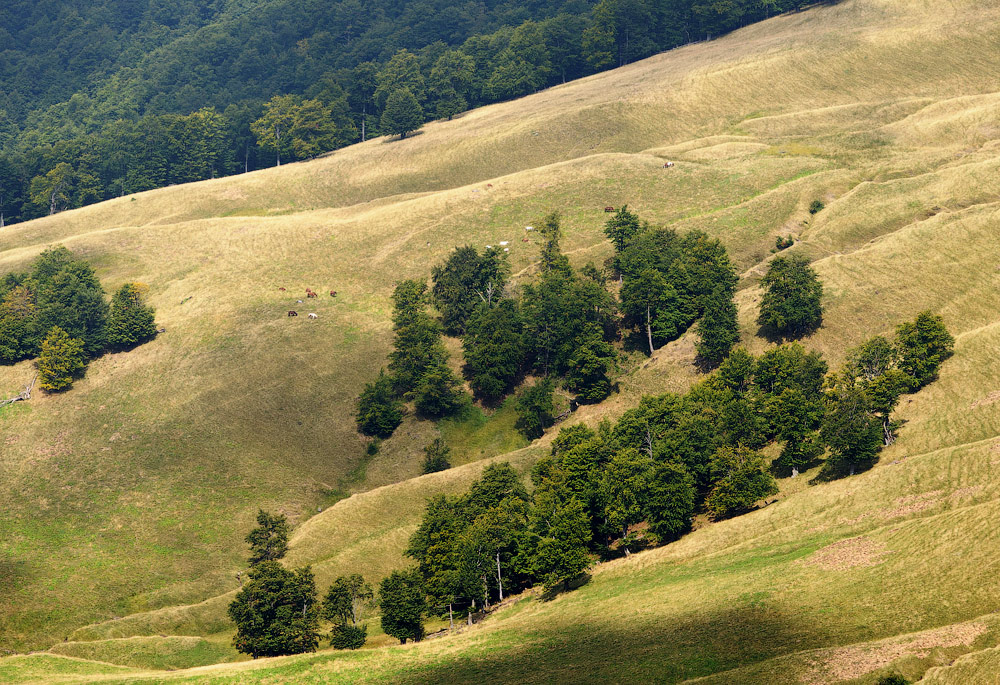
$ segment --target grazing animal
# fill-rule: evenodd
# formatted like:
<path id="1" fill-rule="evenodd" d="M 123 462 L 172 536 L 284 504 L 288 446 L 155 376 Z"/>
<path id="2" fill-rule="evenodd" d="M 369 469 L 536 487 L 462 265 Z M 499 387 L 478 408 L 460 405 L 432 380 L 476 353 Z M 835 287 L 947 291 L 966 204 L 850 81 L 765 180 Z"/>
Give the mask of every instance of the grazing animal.
<path id="1" fill-rule="evenodd" d="M 279 291 L 284 291 L 287 289 L 283 287 L 278 287 Z"/>
<path id="2" fill-rule="evenodd" d="M 300 304 L 303 303 L 303 300 L 299 299 L 299 300 L 295 301 Z"/>
<path id="3" fill-rule="evenodd" d="M 672 168 L 674 165 L 674 163 L 670 161 L 669 161 L 664 164 L 664 168 Z"/>
<path id="4" fill-rule="evenodd" d="M 615 208 L 612 206 L 605 206 L 604 208 L 604 212 L 609 213 L 614 212 Z"/>
<path id="5" fill-rule="evenodd" d="M 315 313 L 309 313 L 308 316 L 309 319 L 317 319 L 318 317 L 319 316 Z"/>
<path id="6" fill-rule="evenodd" d="M 307 298 L 315 298 L 319 296 L 314 292 L 310 290 L 311 291 L 307 291 L 307 295 L 306 293 Z"/>
<path id="7" fill-rule="evenodd" d="M 522 242 L 530 242 L 528 238 L 522 238 Z"/>
<path id="8" fill-rule="evenodd" d="M 491 188 L 494 186 L 490 183 L 488 183 L 487 186 L 487 188 Z"/>
<path id="9" fill-rule="evenodd" d="M 337 291 L 333 290 L 330 291 L 330 296 L 332 297 L 336 297 L 337 295 Z"/>
<path id="10" fill-rule="evenodd" d="M 293 310 L 289 310 L 287 314 L 288 317 L 293 317 L 298 316 L 297 312 Z"/>

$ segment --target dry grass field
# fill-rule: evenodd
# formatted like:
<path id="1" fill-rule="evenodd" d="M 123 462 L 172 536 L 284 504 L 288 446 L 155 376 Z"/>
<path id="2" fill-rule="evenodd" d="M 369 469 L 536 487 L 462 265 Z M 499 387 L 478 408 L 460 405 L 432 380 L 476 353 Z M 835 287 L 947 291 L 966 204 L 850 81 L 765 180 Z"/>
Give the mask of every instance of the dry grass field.
<path id="1" fill-rule="evenodd" d="M 164 335 L 129 353 L 103 356 L 71 391 L 0 409 L 0 652 L 52 648 L 51 653 L 0 658 L 0 682 L 475 682 L 591 682 L 870 683 L 891 668 L 932 683 L 996 682 L 1000 543 L 1000 355 L 1000 1 L 847 0 L 755 25 L 713 42 L 689 46 L 623 68 L 438 123 L 403 141 L 373 140 L 306 163 L 123 198 L 0 230 L 0 273 L 22 267 L 48 245 L 62 243 L 92 260 L 109 291 L 128 279 L 147 283 Z M 759 352 L 767 343 L 756 335 L 757 284 L 777 234 L 796 236 L 795 250 L 812 257 L 826 287 L 825 326 L 805 342 L 837 365 L 847 348 L 928 308 L 940 312 L 959 341 L 938 382 L 903 402 L 901 438 L 869 473 L 820 486 L 789 478 L 777 503 L 743 517 L 701 528 L 676 543 L 597 568 L 590 583 L 551 602 L 525 597 L 471 630 L 418 644 L 362 650 L 166 671 L 239 658 L 231 649 L 225 612 L 244 553 L 242 540 L 258 507 L 285 511 L 297 526 L 288 563 L 313 563 L 321 588 L 336 574 L 359 571 L 374 579 L 406 562 L 400 554 L 428 495 L 464 490 L 489 458 L 508 459 L 526 473 L 549 439 L 527 448 L 510 436 L 510 412 L 443 427 L 461 466 L 419 478 L 421 450 L 439 429 L 410 418 L 371 460 L 353 427 L 352 400 L 383 363 L 391 345 L 390 292 L 397 279 L 423 276 L 456 245 L 511 240 L 514 271 L 529 278 L 538 249 L 522 229 L 553 208 L 564 214 L 565 247 L 576 264 L 607 257 L 602 207 L 627 203 L 651 221 L 704 230 L 724 240 L 742 273 L 739 296 L 744 345 Z M 588 423 L 619 414 L 645 393 L 684 389 L 695 377 L 692 340 L 684 337 L 648 358 L 630 358 L 619 394 L 576 415 Z M 34 373 L 27 363 L 0 369 L 0 396 L 16 393 Z M 339 295 L 298 304 L 306 287 Z M 315 311 L 319 319 L 286 318 L 286 310 Z M 806 210 L 816 198 L 827 206 L 813 217 Z"/>

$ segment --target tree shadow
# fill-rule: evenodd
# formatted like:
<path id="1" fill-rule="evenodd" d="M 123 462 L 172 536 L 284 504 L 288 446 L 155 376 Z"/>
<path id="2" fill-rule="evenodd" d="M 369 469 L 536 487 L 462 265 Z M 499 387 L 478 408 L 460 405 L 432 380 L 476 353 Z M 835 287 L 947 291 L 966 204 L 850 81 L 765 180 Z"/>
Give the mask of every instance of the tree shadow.
<path id="1" fill-rule="evenodd" d="M 799 341 L 814 334 L 822 328 L 822 321 L 814 326 L 791 332 L 782 332 L 772 326 L 766 325 L 759 325 L 756 336 L 764 339 L 773 344 L 783 344 L 787 342 L 792 342 Z"/>
<path id="2" fill-rule="evenodd" d="M 748 593 L 735 599 L 735 606 L 716 611 L 694 611 L 668 619 L 653 612 L 642 612 L 642 597 L 621 596 L 622 609 L 628 613 L 628 618 L 599 613 L 572 613 L 572 618 L 548 617 L 502 631 L 502 639 L 491 640 L 490 648 L 458 652 L 451 658 L 408 663 L 406 672 L 394 674 L 393 681 L 407 685 L 430 682 L 458 683 L 479 682 L 507 682 L 530 683 L 572 682 L 577 683 L 642 682 L 673 683 L 747 666 L 800 650 L 827 646 L 831 638 L 820 624 L 781 608 L 780 603 L 771 601 L 769 592 Z M 542 609 L 547 613 L 556 610 L 556 604 Z"/>

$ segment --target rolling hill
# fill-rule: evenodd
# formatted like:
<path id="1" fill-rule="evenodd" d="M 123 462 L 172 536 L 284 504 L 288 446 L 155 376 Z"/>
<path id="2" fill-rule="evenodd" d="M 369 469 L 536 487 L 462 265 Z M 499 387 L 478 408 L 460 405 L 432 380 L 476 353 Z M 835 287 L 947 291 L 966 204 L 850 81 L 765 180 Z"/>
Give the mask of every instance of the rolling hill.
<path id="1" fill-rule="evenodd" d="M 999 317 L 1000 101 L 1000 2 L 849 0 L 751 26 L 720 40 L 687 47 L 509 103 L 479 109 L 402 141 L 372 140 L 311 162 L 127 197 L 0 230 L 0 273 L 21 267 L 48 245 L 62 243 L 92 261 L 109 290 L 130 279 L 146 282 L 165 333 L 135 351 L 98 359 L 72 391 L 0 409 L 0 579 L 0 650 L 52 650 L 49 654 L 0 658 L 0 681 L 419 682 L 519 681 L 871 682 L 890 667 L 935 683 L 989 682 L 1000 638 L 1000 584 L 996 579 L 1000 405 Z M 812 487 L 804 477 L 783 481 L 779 501 L 746 516 L 700 528 L 676 543 L 596 568 L 589 584 L 547 603 L 525 596 L 464 633 L 403 647 L 204 666 L 232 658 L 224 609 L 242 562 L 242 540 L 258 507 L 284 510 L 297 524 L 288 563 L 315 563 L 321 588 L 335 574 L 361 570 L 374 577 L 405 563 L 400 554 L 429 494 L 462 491 L 489 458 L 510 459 L 523 473 L 547 446 L 513 444 L 500 427 L 506 415 L 442 429 L 461 445 L 459 467 L 419 478 L 420 451 L 439 428 L 410 418 L 371 460 L 350 416 L 353 398 L 384 362 L 391 340 L 389 293 L 397 279 L 423 276 L 456 245 L 512 240 L 514 271 L 529 275 L 538 251 L 522 230 L 552 208 L 563 211 L 569 257 L 579 263 L 611 254 L 601 232 L 605 205 L 626 204 L 651 221 L 705 230 L 723 240 L 743 273 L 738 297 L 745 345 L 759 352 L 767 343 L 755 335 L 756 283 L 777 234 L 793 234 L 827 286 L 825 326 L 805 342 L 838 365 L 847 348 L 929 308 L 941 313 L 958 341 L 937 382 L 900 407 L 901 436 L 869 473 Z M 696 376 L 691 339 L 681 338 L 646 360 L 632 359 L 618 395 L 575 416 L 588 423 L 619 414 L 645 393 L 685 388 Z M 339 294 L 312 304 L 318 320 L 285 317 L 307 287 Z M 25 364 L 0 368 L 0 396 L 16 393 L 34 372 Z M 813 217 L 807 207 L 817 198 L 827 207 Z"/>

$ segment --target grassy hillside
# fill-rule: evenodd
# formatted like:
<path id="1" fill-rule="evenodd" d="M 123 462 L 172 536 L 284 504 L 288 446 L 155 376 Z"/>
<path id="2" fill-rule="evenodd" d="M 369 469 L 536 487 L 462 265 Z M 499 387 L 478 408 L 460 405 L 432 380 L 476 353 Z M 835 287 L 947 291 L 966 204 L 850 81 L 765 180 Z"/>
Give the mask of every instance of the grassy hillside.
<path id="1" fill-rule="evenodd" d="M 241 541 L 258 506 L 282 509 L 299 524 L 289 561 L 316 563 L 320 585 L 337 573 L 364 569 L 374 577 L 395 566 L 427 494 L 464 489 L 481 463 L 392 485 L 418 475 L 421 448 L 436 433 L 432 424 L 409 420 L 369 463 L 350 416 L 351 400 L 382 363 L 390 345 L 389 294 L 396 278 L 421 277 L 456 244 L 511 240 L 515 272 L 530 273 L 538 245 L 521 242 L 524 227 L 552 208 L 564 210 L 570 256 L 579 263 L 611 253 L 601 234 L 604 205 L 628 203 L 646 218 L 719 235 L 744 273 L 739 296 L 745 343 L 756 351 L 756 283 L 777 233 L 795 235 L 827 285 L 825 326 L 807 342 L 837 364 L 846 348 L 929 307 L 941 313 L 959 341 L 939 380 L 901 407 L 902 436 L 871 473 L 809 488 L 804 477 L 784 482 L 782 500 L 754 514 L 700 529 L 676 544 L 597 569 L 590 584 L 553 602 L 521 601 L 463 635 L 374 652 L 289 658 L 169 675 L 206 682 L 277 680 L 467 681 L 488 670 L 502 681 L 680 679 L 715 676 L 714 682 L 867 682 L 894 662 L 913 676 L 934 665 L 933 682 L 962 682 L 960 673 L 989 672 L 999 629 L 990 615 L 1000 601 L 993 565 L 998 501 L 993 476 L 1000 436 L 997 211 L 1000 206 L 1000 99 L 996 85 L 1000 3 L 849 0 L 748 28 L 722 40 L 689 47 L 511 103 L 478 110 L 402 142 L 375 140 L 309 163 L 129 197 L 0 231 L 0 271 L 21 267 L 47 245 L 60 242 L 92 259 L 109 288 L 131 279 L 146 282 L 166 333 L 133 352 L 98 359 L 73 391 L 2 410 L 0 568 L 9 588 L 0 594 L 0 649 L 45 648 L 67 636 L 79 643 L 165 634 L 156 657 L 123 661 L 121 644 L 62 648 L 64 653 L 145 668 L 161 668 L 177 650 L 188 650 L 189 664 L 226 642 L 224 608 L 243 554 Z M 694 377 L 692 341 L 683 339 L 631 366 L 618 397 L 580 412 L 585 421 L 619 413 L 643 393 L 682 388 Z M 48 656 L 0 660 L 0 678 L 51 680 L 55 673 L 99 674 L 103 666 Z M 33 372 L 26 364 L 0 369 L 0 394 L 15 393 Z M 463 462 L 511 447 L 482 436 Z M 297 306 L 306 286 L 340 295 Z M 524 471 L 544 445 L 513 455 Z M 316 321 L 286 318 L 289 307 L 319 313 Z M 819 197 L 828 207 L 811 218 L 806 207 Z M 168 636 L 208 637 L 204 647 Z"/>

